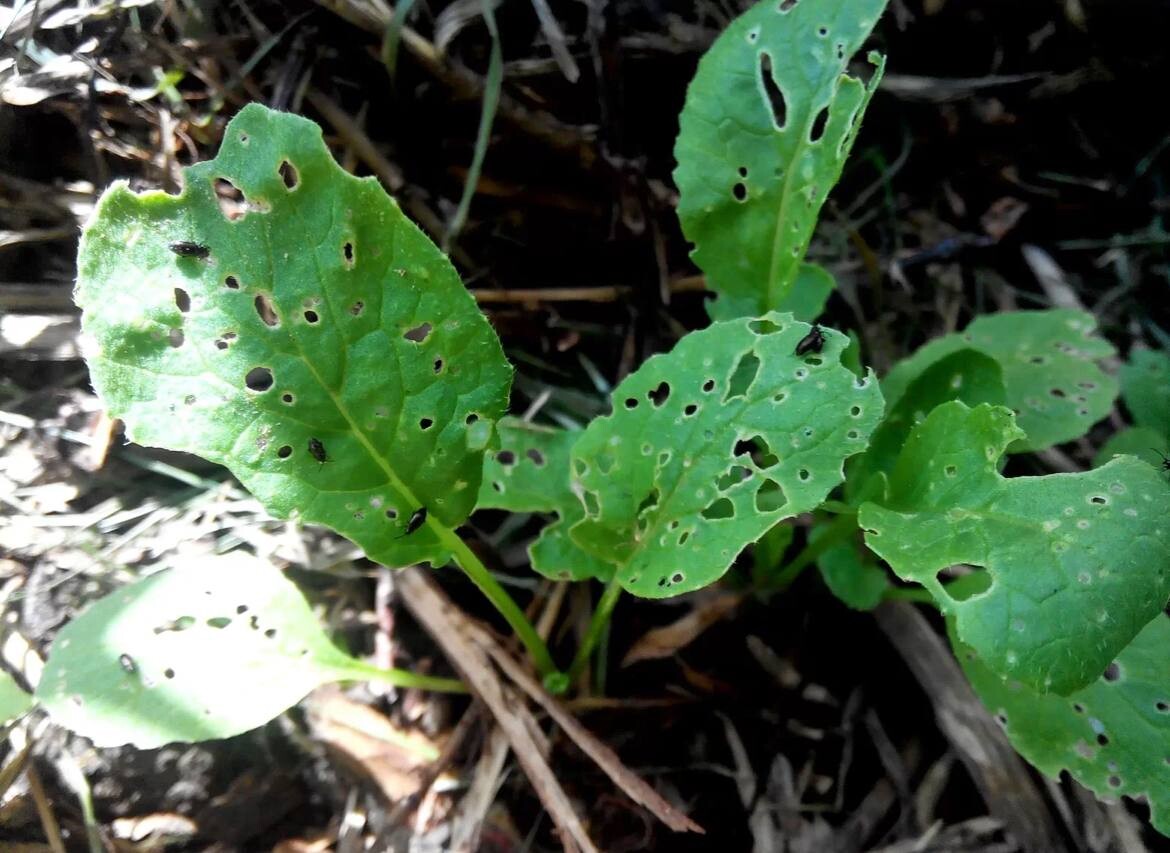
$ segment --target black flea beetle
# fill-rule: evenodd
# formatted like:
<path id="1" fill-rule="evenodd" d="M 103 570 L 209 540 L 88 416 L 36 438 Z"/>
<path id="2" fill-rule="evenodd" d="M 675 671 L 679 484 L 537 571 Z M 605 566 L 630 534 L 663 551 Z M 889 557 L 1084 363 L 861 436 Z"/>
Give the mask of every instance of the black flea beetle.
<path id="1" fill-rule="evenodd" d="M 168 248 L 174 253 L 182 257 L 189 257 L 202 259 L 208 257 L 210 250 L 209 246 L 191 241 L 176 241 L 168 243 Z"/>
<path id="2" fill-rule="evenodd" d="M 119 656 L 118 660 L 121 667 L 127 674 L 133 674 L 137 672 L 137 667 L 133 659 L 130 655 L 124 653 Z"/>
<path id="3" fill-rule="evenodd" d="M 318 438 L 310 438 L 308 442 L 308 450 L 315 460 L 322 464 L 327 461 L 327 454 L 323 444 Z"/>
<path id="4" fill-rule="evenodd" d="M 821 353 L 825 342 L 825 338 L 820 326 L 814 324 L 808 334 L 799 341 L 795 349 L 795 355 L 802 356 L 811 353 Z"/>
<path id="5" fill-rule="evenodd" d="M 404 532 L 399 538 L 403 536 L 408 536 L 421 527 L 425 522 L 427 518 L 427 511 L 426 507 L 420 507 L 413 512 L 408 521 Z"/>

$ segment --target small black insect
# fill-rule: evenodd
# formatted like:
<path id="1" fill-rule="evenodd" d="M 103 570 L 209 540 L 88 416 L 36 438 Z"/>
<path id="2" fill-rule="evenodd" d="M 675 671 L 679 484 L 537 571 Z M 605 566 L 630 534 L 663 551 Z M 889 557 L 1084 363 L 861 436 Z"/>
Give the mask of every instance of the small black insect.
<path id="1" fill-rule="evenodd" d="M 414 511 L 407 522 L 406 529 L 401 536 L 408 536 L 414 532 L 425 523 L 427 516 L 427 511 L 426 507 L 420 507 Z"/>
<path id="2" fill-rule="evenodd" d="M 137 671 L 137 667 L 134 660 L 130 655 L 123 653 L 118 658 L 121 667 L 127 674 L 135 674 Z"/>
<path id="3" fill-rule="evenodd" d="M 327 454 L 323 444 L 318 438 L 310 438 L 308 442 L 308 450 L 314 459 L 323 464 L 327 461 Z"/>
<path id="4" fill-rule="evenodd" d="M 808 334 L 799 341 L 795 349 L 795 355 L 802 356 L 811 353 L 821 353 L 825 342 L 825 338 L 820 326 L 814 324 Z"/>
<path id="5" fill-rule="evenodd" d="M 1162 461 L 1161 467 L 1162 471 L 1170 471 L 1170 459 L 1164 454 L 1160 451 L 1155 448 L 1150 448 L 1161 457 Z"/>
<path id="6" fill-rule="evenodd" d="M 191 241 L 176 241 L 168 243 L 168 248 L 174 253 L 182 257 L 189 257 L 202 259 L 208 257 L 210 250 L 209 246 Z"/>

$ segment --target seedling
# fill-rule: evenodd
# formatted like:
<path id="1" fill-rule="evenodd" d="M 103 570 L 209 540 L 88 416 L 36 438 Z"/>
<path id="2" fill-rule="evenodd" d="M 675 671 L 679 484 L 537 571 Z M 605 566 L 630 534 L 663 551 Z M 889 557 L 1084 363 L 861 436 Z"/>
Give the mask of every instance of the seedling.
<path id="1" fill-rule="evenodd" d="M 761 592 L 783 590 L 808 566 L 818 565 L 830 588 L 852 607 L 872 607 L 891 591 L 887 568 L 931 599 L 947 619 L 959 659 L 988 707 L 1007 710 L 1007 734 L 1026 757 L 1052 776 L 1065 769 L 1102 796 L 1145 795 L 1157 829 L 1170 834 L 1170 620 L 1170 487 L 1157 469 L 1122 451 L 1087 473 L 1005 478 L 1002 458 L 1081 438 L 1113 409 L 1119 385 L 1100 365 L 1115 354 L 1085 312 L 1060 310 L 992 315 L 918 349 L 881 380 L 859 365 L 846 334 L 814 323 L 835 283 L 804 257 L 820 208 L 838 177 L 884 68 L 884 57 L 869 53 L 870 79 L 853 77 L 849 64 L 882 13 L 886 0 L 767 0 L 734 21 L 702 60 L 687 95 L 676 150 L 680 224 L 716 297 L 711 323 L 640 366 L 613 390 L 610 412 L 575 432 L 504 418 L 512 374 L 495 334 L 445 258 L 375 183 L 344 174 L 310 121 L 250 104 L 229 124 L 216 159 L 187 168 L 182 195 L 133 194 L 123 182 L 106 191 L 84 233 L 77 289 L 94 385 L 135 441 L 199 454 L 228 467 L 273 515 L 329 526 L 387 566 L 457 563 L 505 616 L 550 686 L 570 683 L 521 611 L 455 531 L 476 507 L 555 515 L 530 550 L 533 569 L 551 578 L 603 582 L 606 587 L 568 676 L 588 662 L 621 592 L 660 599 L 718 582 L 750 545 Z M 324 681 L 363 677 L 450 690 L 451 683 L 363 666 L 331 645 L 293 585 L 269 567 L 222 568 L 214 564 L 148 577 L 99 601 L 60 632 L 36 697 L 59 721 L 105 745 L 224 737 L 261 724 Z M 1138 352 L 1122 372 L 1126 401 L 1140 429 L 1164 429 L 1170 418 L 1170 360 Z M 247 215 L 229 221 L 219 210 L 213 186 L 231 182 L 249 203 Z M 786 520 L 807 513 L 814 523 L 807 540 L 798 539 Z M 945 571 L 961 563 L 975 570 L 960 582 L 949 583 Z M 207 242 L 161 242 L 179 232 Z M 207 263 L 175 264 L 167 251 Z M 794 539 L 803 549 L 782 559 Z"/>

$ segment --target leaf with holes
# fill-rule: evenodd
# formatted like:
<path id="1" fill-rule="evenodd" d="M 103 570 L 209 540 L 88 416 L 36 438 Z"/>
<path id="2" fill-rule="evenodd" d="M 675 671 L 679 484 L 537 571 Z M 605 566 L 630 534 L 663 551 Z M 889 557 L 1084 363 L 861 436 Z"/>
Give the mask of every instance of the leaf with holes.
<path id="1" fill-rule="evenodd" d="M 1026 433 L 1008 449 L 1012 453 L 1039 450 L 1079 437 L 1110 411 L 1117 395 L 1117 382 L 1101 370 L 1097 362 L 1114 354 L 1113 346 L 1095 334 L 1096 320 L 1091 314 L 1075 310 L 1059 309 L 1043 311 L 1019 311 L 979 317 L 961 333 L 946 335 L 923 346 L 910 357 L 898 363 L 882 381 L 882 389 L 893 408 L 906 392 L 911 383 L 934 363 L 961 349 L 973 349 L 996 360 L 1002 368 L 1007 406 L 1017 413 L 1019 427 Z"/>
<path id="2" fill-rule="evenodd" d="M 445 256 L 409 221 L 373 178 L 352 178 L 333 161 L 315 123 L 254 104 L 244 108 L 229 125 L 218 157 L 186 169 L 183 194 L 132 193 L 124 182 L 113 185 L 102 197 L 81 241 L 77 295 L 88 340 L 87 357 L 95 387 L 137 442 L 191 452 L 225 465 L 276 515 L 326 524 L 359 544 L 373 560 L 393 566 L 425 561 L 446 563 L 451 532 L 474 507 L 481 475 L 483 452 L 506 405 L 512 375 L 497 338 Z M 413 532 L 407 523 L 424 507 L 428 523 Z"/>
<path id="3" fill-rule="evenodd" d="M 1009 409 L 984 405 L 972 409 L 957 401 L 938 406 L 910 435 L 891 477 L 886 501 L 861 505 L 859 519 L 869 547 L 887 561 L 900 578 L 925 585 L 943 610 L 954 616 L 959 637 L 976 650 L 991 669 L 1041 691 L 1065 694 L 1088 685 L 1170 599 L 1170 488 L 1149 465 L 1125 456 L 1087 473 L 1006 479 L 996 469 L 1006 447 L 1022 435 Z M 979 566 L 989 571 L 992 586 L 985 592 L 957 602 L 945 590 L 937 574 L 958 563 Z"/>
<path id="4" fill-rule="evenodd" d="M 881 78 L 885 58 L 870 53 L 873 72 L 868 84 L 846 72 L 848 61 L 866 40 L 888 0 L 764 0 L 733 21 L 702 58 L 687 93 L 675 149 L 678 166 L 673 176 L 680 191 L 678 213 L 684 234 L 695 246 L 692 256 L 718 297 L 709 308 L 713 319 L 760 315 L 770 310 L 795 310 L 786 300 L 802 272 L 802 263 L 822 205 L 838 180 L 867 105 Z"/>
<path id="5" fill-rule="evenodd" d="M 498 425 L 500 443 L 498 451 L 486 455 L 478 505 L 479 509 L 500 509 L 518 512 L 556 512 L 558 519 L 545 527 L 538 539 L 530 546 L 529 553 L 534 570 L 547 577 L 559 580 L 609 579 L 614 571 L 609 564 L 581 550 L 567 535 L 568 528 L 584 518 L 584 510 L 579 499 L 570 488 L 570 451 L 581 432 L 532 424 L 516 418 L 503 418 Z"/>
<path id="6" fill-rule="evenodd" d="M 1066 769 L 1072 777 L 1104 799 L 1112 801 L 1121 795 L 1147 799 L 1151 810 L 1151 824 L 1163 834 L 1170 836 L 1170 617 L 1160 615 L 1153 619 L 1101 674 L 1088 686 L 1066 697 L 1038 693 L 1017 682 L 1006 682 L 981 662 L 973 650 L 952 639 L 959 662 L 982 701 L 999 720 L 1013 746 L 1038 769 L 1056 781 Z"/>
<path id="7" fill-rule="evenodd" d="M 951 400 L 959 400 L 972 407 L 984 403 L 1001 404 L 1005 402 L 1003 371 L 996 360 L 976 350 L 959 349 L 925 368 L 909 385 L 875 431 L 867 451 L 851 465 L 846 488 L 852 500 L 859 500 L 860 494 L 873 497 L 871 478 L 878 473 L 891 471 L 906 440 L 914 426 L 922 421 L 935 407 Z"/>
<path id="8" fill-rule="evenodd" d="M 227 737 L 255 728 L 292 706 L 318 685 L 336 680 L 369 678 L 369 668 L 337 649 L 321 631 L 320 624 L 295 586 L 273 567 L 237 553 L 211 561 L 167 570 L 136 582 L 93 603 L 57 634 L 35 696 L 55 720 L 103 747 L 130 743 L 146 750 L 174 741 L 195 741 Z"/>
<path id="9" fill-rule="evenodd" d="M 1150 350 L 1134 350 L 1130 355 L 1130 360 L 1120 368 L 1121 393 L 1127 407 L 1132 415 L 1136 425 L 1152 429 L 1170 437 L 1170 357 L 1165 352 Z"/>
<path id="10" fill-rule="evenodd" d="M 0 670 L 0 725 L 6 725 L 29 709 L 33 702 L 32 696 L 19 686 L 11 675 Z"/>
<path id="11" fill-rule="evenodd" d="M 841 333 L 825 329 L 821 350 L 795 354 L 812 327 L 775 312 L 759 319 L 724 321 L 685 336 L 670 353 L 653 357 L 614 390 L 612 414 L 592 422 L 572 450 L 574 482 L 585 503 L 587 517 L 571 529 L 572 538 L 586 551 L 617 566 L 617 577 L 626 590 L 642 597 L 663 597 L 701 588 L 720 578 L 740 551 L 780 521 L 816 508 L 841 481 L 843 460 L 863 449 L 882 412 L 883 402 L 872 376 L 859 379 L 839 363 L 848 339 Z"/>

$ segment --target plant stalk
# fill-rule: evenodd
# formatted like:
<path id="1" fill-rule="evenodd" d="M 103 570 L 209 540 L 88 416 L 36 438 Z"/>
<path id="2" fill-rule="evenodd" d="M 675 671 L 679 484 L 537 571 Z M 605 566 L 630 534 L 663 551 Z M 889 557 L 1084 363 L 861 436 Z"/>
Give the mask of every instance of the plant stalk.
<path id="1" fill-rule="evenodd" d="M 516 603 L 491 574 L 475 554 L 457 534 L 444 528 L 440 534 L 446 546 L 450 548 L 458 565 L 488 599 L 509 625 L 523 644 L 542 679 L 561 674 L 544 641 Z"/>
<path id="2" fill-rule="evenodd" d="M 570 683 L 576 680 L 587 664 L 590 656 L 608 627 L 611 616 L 622 591 L 622 587 L 618 581 L 616 576 L 609 581 L 595 609 L 585 636 L 568 671 L 568 676 Z"/>
<path id="3" fill-rule="evenodd" d="M 782 591 L 788 588 L 808 566 L 813 564 L 824 552 L 845 539 L 856 529 L 857 523 L 856 514 L 843 514 L 834 518 L 824 529 L 820 536 L 814 541 L 808 544 L 791 562 L 778 572 L 770 585 L 771 590 Z"/>

